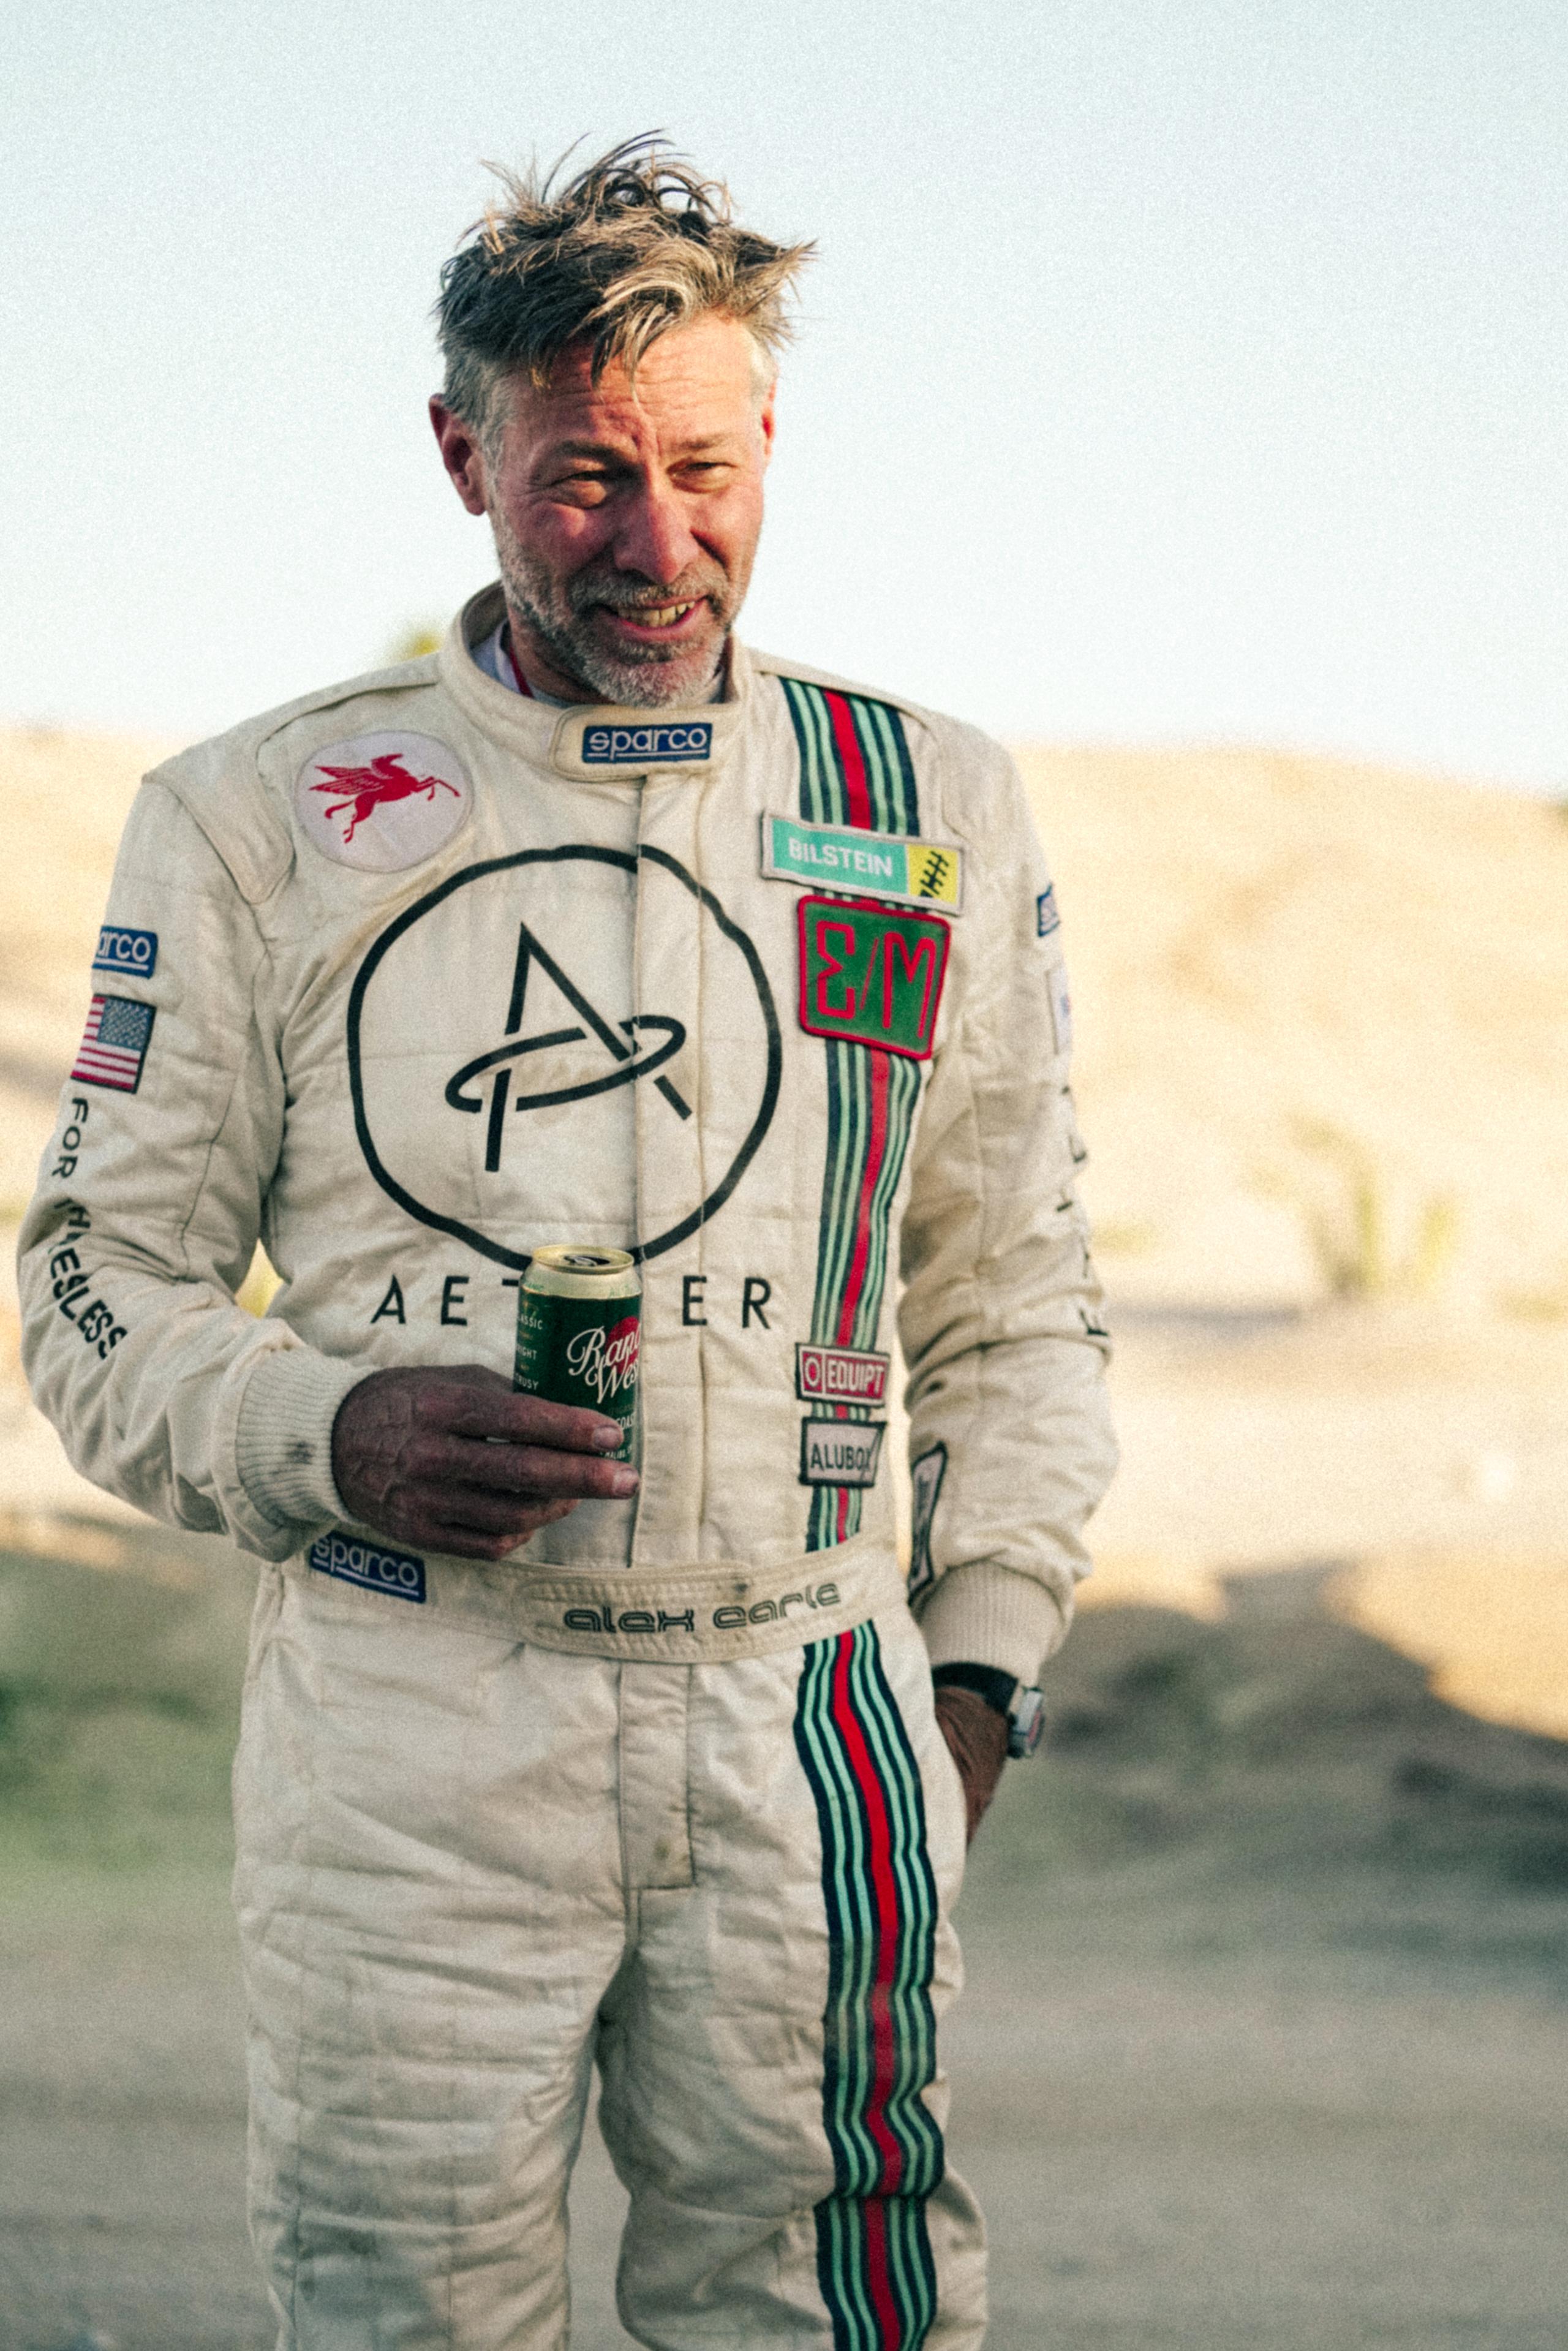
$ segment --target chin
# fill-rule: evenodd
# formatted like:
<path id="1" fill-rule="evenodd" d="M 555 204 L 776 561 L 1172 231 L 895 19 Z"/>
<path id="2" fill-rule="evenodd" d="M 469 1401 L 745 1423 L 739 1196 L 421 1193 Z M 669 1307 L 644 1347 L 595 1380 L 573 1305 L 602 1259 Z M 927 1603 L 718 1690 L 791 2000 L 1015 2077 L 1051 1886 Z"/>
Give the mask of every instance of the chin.
<path id="1" fill-rule="evenodd" d="M 699 650 L 683 648 L 666 654 L 652 649 L 644 657 L 610 660 L 601 655 L 586 683 L 608 700 L 634 708 L 664 708 L 708 698 L 723 653 L 723 640 Z"/>

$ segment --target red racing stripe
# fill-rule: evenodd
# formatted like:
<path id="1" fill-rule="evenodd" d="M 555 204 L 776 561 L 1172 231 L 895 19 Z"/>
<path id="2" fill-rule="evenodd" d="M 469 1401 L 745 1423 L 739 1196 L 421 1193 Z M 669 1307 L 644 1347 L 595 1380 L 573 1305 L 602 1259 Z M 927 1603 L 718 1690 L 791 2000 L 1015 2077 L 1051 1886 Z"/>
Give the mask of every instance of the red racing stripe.
<path id="1" fill-rule="evenodd" d="M 845 789 L 848 824 L 858 829 L 872 829 L 873 821 L 869 786 L 862 755 L 848 696 L 826 688 L 822 695 L 830 714 L 837 750 L 841 760 Z"/>

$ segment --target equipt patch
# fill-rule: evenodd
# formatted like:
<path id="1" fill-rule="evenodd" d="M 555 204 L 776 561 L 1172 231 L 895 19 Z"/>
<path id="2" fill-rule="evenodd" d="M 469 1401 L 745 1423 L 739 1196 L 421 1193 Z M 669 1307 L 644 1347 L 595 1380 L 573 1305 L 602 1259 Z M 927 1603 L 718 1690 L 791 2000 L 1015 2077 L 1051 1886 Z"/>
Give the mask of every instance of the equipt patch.
<path id="1" fill-rule="evenodd" d="M 797 1343 L 797 1394 L 804 1401 L 836 1405 L 852 1403 L 880 1406 L 885 1400 L 891 1360 L 885 1353 L 803 1343 Z"/>
<path id="2" fill-rule="evenodd" d="M 640 770 L 653 765 L 686 765 L 707 762 L 711 757 L 714 726 L 707 721 L 638 725 L 589 726 L 583 731 L 580 756 L 583 765 L 622 767 Z"/>
<path id="3" fill-rule="evenodd" d="M 70 1079 L 134 1094 L 138 1089 L 155 1016 L 154 1007 L 116 996 L 94 995 L 90 1000 L 89 1015 Z"/>
<path id="4" fill-rule="evenodd" d="M 1055 896 L 1054 884 L 1050 884 L 1036 899 L 1037 935 L 1043 938 L 1052 935 L 1061 925 L 1061 918 Z"/>
<path id="5" fill-rule="evenodd" d="M 826 825 L 802 823 L 771 814 L 763 818 L 763 872 L 806 887 L 834 888 L 860 895 L 918 904 L 936 903 L 953 914 L 960 910 L 962 880 L 962 852 L 955 846 L 925 842 L 917 837 L 874 835 Z"/>
<path id="6" fill-rule="evenodd" d="M 808 1034 L 847 1040 L 918 1061 L 931 1057 L 951 935 L 946 923 L 930 916 L 863 906 L 844 900 L 810 896 L 800 901 L 800 1022 Z"/>
<path id="7" fill-rule="evenodd" d="M 149 979 L 155 970 L 159 938 L 154 932 L 107 925 L 100 927 L 96 953 L 90 968 L 94 970 Z"/>
<path id="8" fill-rule="evenodd" d="M 799 1482 L 804 1485 L 865 1489 L 875 1485 L 885 1424 L 843 1419 L 808 1419 L 802 1423 Z"/>
<path id="9" fill-rule="evenodd" d="M 296 808 L 301 829 L 315 847 L 332 861 L 361 872 L 386 872 L 402 870 L 433 855 L 452 839 L 469 814 L 472 794 L 466 772 L 455 752 L 434 737 L 406 732 L 377 732 L 329 745 L 305 764 L 296 783 Z"/>
<path id="10" fill-rule="evenodd" d="M 812 1343 L 870 1351 L 878 1335 L 888 1260 L 889 1223 L 921 1092 L 920 1063 L 831 1037 L 824 1042 L 827 1129 L 810 1333 Z M 920 836 L 919 797 L 902 717 L 894 706 L 789 677 L 779 680 L 796 737 L 800 760 L 800 814 L 810 823 L 905 838 Z M 862 1489 L 843 1486 L 813 1488 L 807 1514 L 806 1550 L 817 1552 L 847 1541 L 861 1530 Z M 864 1420 L 867 1405 L 838 1406 L 841 1417 Z"/>
<path id="11" fill-rule="evenodd" d="M 908 1586 L 912 1599 L 935 1579 L 931 1555 L 931 1541 L 934 1520 L 947 1462 L 946 1445 L 938 1443 L 911 1464 L 912 1504 L 911 1563 Z"/>
<path id="12" fill-rule="evenodd" d="M 316 1572 L 410 1602 L 423 1604 L 426 1598 L 426 1571 L 422 1558 L 387 1550 L 341 1533 L 330 1533 L 313 1542 L 308 1554 L 309 1566 Z"/>
<path id="13" fill-rule="evenodd" d="M 919 1767 L 882 1661 L 876 1625 L 871 1621 L 806 1648 L 798 1692 L 794 1740 L 819 1821 L 829 1975 L 823 2018 L 822 2120 L 833 2164 L 833 2191 L 815 2207 L 818 2281 L 836 2351 L 921 2351 L 935 2321 L 937 2295 L 925 2204 L 944 2176 L 943 2137 L 924 2095 L 936 2077 L 936 2034 L 931 1997 L 937 1912 Z"/>

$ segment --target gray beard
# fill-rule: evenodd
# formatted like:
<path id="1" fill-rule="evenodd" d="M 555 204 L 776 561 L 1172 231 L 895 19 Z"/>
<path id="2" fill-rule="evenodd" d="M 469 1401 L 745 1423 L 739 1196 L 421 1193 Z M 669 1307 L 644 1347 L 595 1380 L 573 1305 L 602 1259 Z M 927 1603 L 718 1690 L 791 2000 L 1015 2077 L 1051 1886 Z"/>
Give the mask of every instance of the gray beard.
<path id="1" fill-rule="evenodd" d="M 637 590 L 621 575 L 580 574 L 561 589 L 522 548 L 499 516 L 491 514 L 497 561 L 509 609 L 534 634 L 559 674 L 606 703 L 637 708 L 657 709 L 705 702 L 712 697 L 731 626 L 743 593 L 716 566 L 700 577 Z M 705 596 L 719 621 L 722 632 L 716 647 L 640 647 L 618 656 L 607 651 L 593 633 L 591 608 L 609 601 L 622 610 L 663 606 L 692 599 Z"/>

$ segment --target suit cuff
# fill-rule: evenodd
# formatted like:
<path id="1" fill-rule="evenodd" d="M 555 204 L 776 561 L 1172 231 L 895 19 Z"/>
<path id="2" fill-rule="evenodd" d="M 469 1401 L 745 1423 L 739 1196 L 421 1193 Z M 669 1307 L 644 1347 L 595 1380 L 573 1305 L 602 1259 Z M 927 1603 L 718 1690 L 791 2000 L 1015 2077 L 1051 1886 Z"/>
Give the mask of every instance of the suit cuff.
<path id="1" fill-rule="evenodd" d="M 935 1585 L 916 1613 L 933 1666 L 960 1662 L 987 1666 L 1008 1674 L 1027 1686 L 1036 1683 L 1041 1663 L 1064 1639 L 1068 1625 L 1054 1594 L 1033 1579 L 982 1562 L 952 1568 Z"/>
<path id="2" fill-rule="evenodd" d="M 331 1473 L 331 1435 L 337 1414 L 346 1395 L 367 1376 L 372 1366 L 326 1356 L 304 1344 L 271 1348 L 260 1355 L 244 1390 L 237 1416 L 235 1459 L 246 1494 L 260 1515 L 273 1525 L 320 1531 L 347 1516 Z"/>

